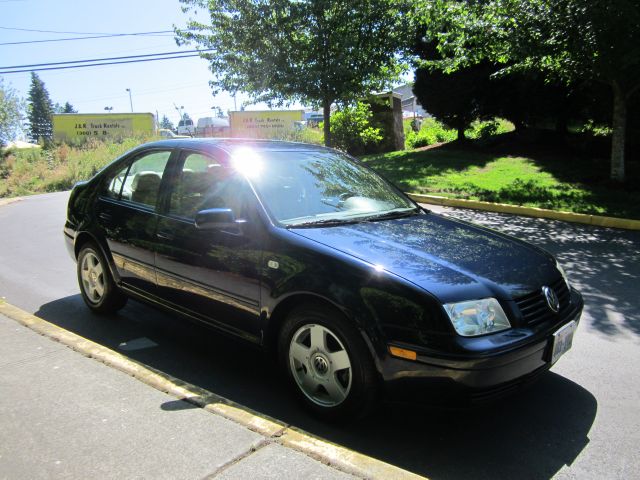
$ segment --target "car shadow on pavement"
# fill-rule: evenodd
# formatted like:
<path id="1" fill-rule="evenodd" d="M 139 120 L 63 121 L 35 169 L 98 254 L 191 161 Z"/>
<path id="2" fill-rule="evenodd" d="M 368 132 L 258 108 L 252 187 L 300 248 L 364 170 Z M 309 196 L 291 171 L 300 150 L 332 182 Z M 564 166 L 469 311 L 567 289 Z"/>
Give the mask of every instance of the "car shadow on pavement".
<path id="1" fill-rule="evenodd" d="M 597 413 L 597 401 L 590 392 L 562 376 L 549 372 L 527 389 L 493 403 L 469 409 L 417 404 L 396 404 L 385 401 L 372 416 L 343 426 L 331 425 L 315 420 L 299 407 L 279 375 L 275 361 L 255 348 L 223 336 L 204 327 L 131 300 L 118 315 L 99 317 L 90 313 L 78 294 L 42 305 L 35 315 L 156 369 L 338 444 L 430 478 L 550 478 L 566 465 L 570 465 L 589 442 L 589 432 Z M 190 406 L 178 401 L 164 403 L 159 408 L 176 411 Z"/>

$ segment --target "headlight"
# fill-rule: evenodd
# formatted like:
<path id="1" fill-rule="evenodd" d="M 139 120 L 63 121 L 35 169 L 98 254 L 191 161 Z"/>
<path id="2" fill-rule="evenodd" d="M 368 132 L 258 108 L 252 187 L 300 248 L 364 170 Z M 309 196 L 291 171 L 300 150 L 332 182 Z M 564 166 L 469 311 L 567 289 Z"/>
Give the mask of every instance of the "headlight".
<path id="1" fill-rule="evenodd" d="M 562 276 L 566 284 L 569 289 L 571 288 L 568 276 L 567 275 L 563 268 L 557 260 L 556 261 L 556 268 L 558 269 Z"/>
<path id="2" fill-rule="evenodd" d="M 456 331 L 459 335 L 467 337 L 480 335 L 502 331 L 511 327 L 510 323 L 497 300 L 493 298 L 484 299 L 447 304 L 444 307 Z"/>

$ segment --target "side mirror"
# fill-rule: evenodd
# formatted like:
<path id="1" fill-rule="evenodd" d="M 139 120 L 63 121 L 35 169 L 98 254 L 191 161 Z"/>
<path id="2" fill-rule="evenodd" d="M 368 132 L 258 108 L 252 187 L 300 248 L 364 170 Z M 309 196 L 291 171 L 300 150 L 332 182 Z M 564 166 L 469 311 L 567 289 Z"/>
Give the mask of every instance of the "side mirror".
<path id="1" fill-rule="evenodd" d="M 237 227 L 236 219 L 233 210 L 228 208 L 214 208 L 200 211 L 195 215 L 195 227 L 202 230 L 221 229 L 225 229 Z"/>

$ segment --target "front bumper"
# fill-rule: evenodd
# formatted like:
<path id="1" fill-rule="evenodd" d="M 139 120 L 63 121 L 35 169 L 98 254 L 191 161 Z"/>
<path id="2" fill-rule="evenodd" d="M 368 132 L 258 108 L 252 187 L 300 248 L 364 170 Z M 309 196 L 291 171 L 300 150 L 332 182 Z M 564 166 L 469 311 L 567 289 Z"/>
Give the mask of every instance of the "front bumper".
<path id="1" fill-rule="evenodd" d="M 583 304 L 581 296 L 575 292 L 575 296 L 572 300 L 574 309 L 561 321 L 539 328 L 537 332 L 531 332 L 527 341 L 513 346 L 497 348 L 495 351 L 471 352 L 467 354 L 445 355 L 421 354 L 419 350 L 415 361 L 405 360 L 388 355 L 381 361 L 381 372 L 387 391 L 392 398 L 401 398 L 405 400 L 428 400 L 438 398 L 464 397 L 477 400 L 504 395 L 536 379 L 551 367 L 550 363 L 553 333 L 572 321 L 579 322 Z"/>

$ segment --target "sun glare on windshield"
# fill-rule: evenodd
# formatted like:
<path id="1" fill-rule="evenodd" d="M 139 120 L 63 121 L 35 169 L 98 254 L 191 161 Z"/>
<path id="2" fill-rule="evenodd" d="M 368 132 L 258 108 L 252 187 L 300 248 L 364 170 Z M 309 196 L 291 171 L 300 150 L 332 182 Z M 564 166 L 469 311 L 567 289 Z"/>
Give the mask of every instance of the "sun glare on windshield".
<path id="1" fill-rule="evenodd" d="M 232 155 L 231 159 L 234 169 L 246 177 L 255 178 L 261 174 L 264 168 L 264 162 L 261 156 L 256 151 L 249 147 L 240 147 Z"/>

